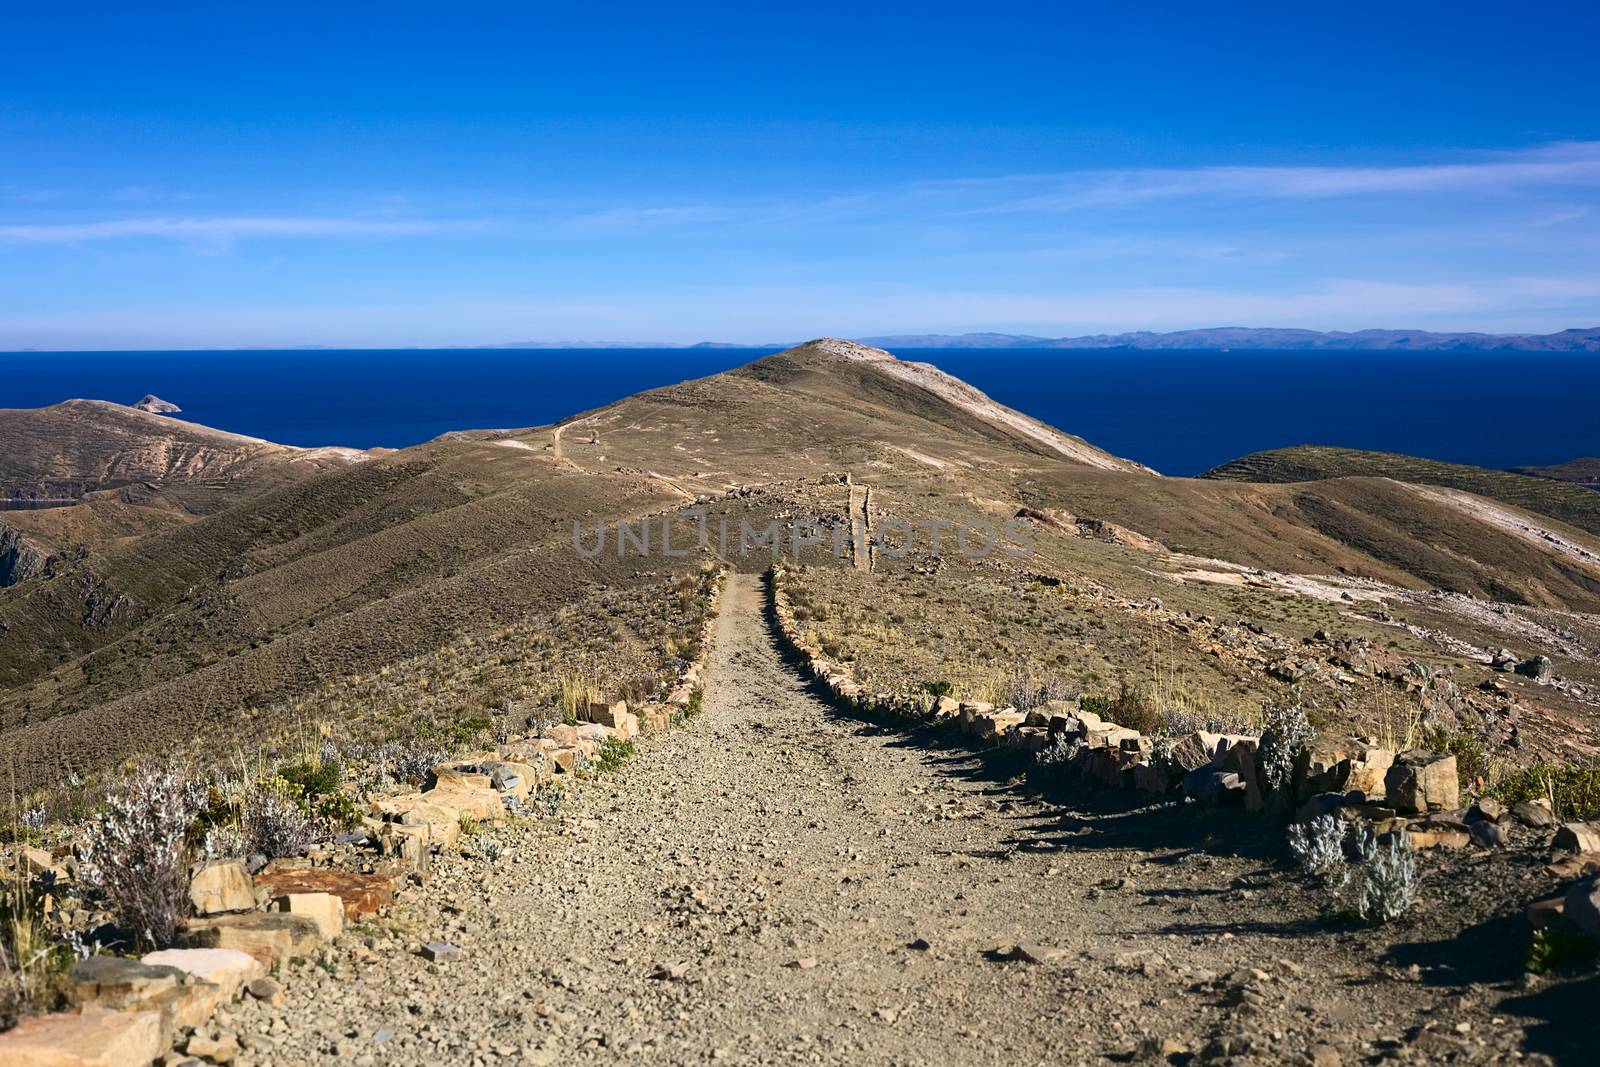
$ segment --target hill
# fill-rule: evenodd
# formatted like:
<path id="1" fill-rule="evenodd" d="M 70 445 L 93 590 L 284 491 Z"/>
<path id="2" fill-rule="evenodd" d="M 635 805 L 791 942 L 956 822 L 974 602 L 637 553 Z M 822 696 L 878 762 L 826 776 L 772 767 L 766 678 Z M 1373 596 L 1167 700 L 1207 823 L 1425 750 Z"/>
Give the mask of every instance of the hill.
<path id="1" fill-rule="evenodd" d="M 1577 458 L 1563 463 L 1539 467 L 1527 467 L 1513 468 L 1516 473 L 1571 482 L 1591 486 L 1600 486 L 1600 458 Z"/>
<path id="2" fill-rule="evenodd" d="M 22 470 L 36 483 L 96 488 L 71 508 L 7 513 L 7 521 L 51 548 L 44 564 L 33 557 L 0 592 L 0 735 L 26 783 L 86 776 L 138 752 L 198 746 L 220 759 L 314 728 L 374 739 L 547 714 L 574 685 L 648 693 L 668 682 L 704 606 L 699 577 L 720 560 L 740 570 L 764 570 L 775 553 L 740 545 L 741 527 L 776 530 L 818 598 L 833 597 L 831 640 L 858 645 L 865 664 L 883 649 L 900 684 L 1004 670 L 1069 673 L 1079 687 L 1156 686 L 1170 697 L 1175 677 L 1196 706 L 1255 709 L 1283 686 L 1268 662 L 1217 654 L 1210 624 L 1154 625 L 1148 604 L 1194 619 L 1253 619 L 1288 650 L 1313 631 L 1343 632 L 1431 663 L 1488 663 L 1488 648 L 1549 649 L 1574 685 L 1600 686 L 1583 658 L 1593 629 L 1565 612 L 1600 610 L 1600 544 L 1584 529 L 1533 521 L 1498 498 L 1370 476 L 1331 477 L 1311 485 L 1166 478 L 1001 405 L 936 368 L 851 342 L 821 339 L 716 375 L 635 395 L 543 428 L 465 431 L 355 464 L 196 429 L 164 417 L 72 405 L 0 416 L 0 434 L 22 442 L 45 421 L 72 429 L 70 449 L 33 448 Z M 857 519 L 915 532 L 910 545 L 889 538 L 871 557 L 835 556 L 825 536 L 794 544 L 811 525 L 838 532 Z M 952 551 L 957 532 L 1021 521 L 1037 544 L 1031 555 Z M 1330 714 L 1362 717 L 1379 679 L 1325 677 Z M 616 526 L 651 518 L 670 527 L 672 551 L 627 549 Z M 1530 703 L 1582 722 L 1588 707 L 1563 684 L 1534 692 Z M 129 427 L 186 435 L 150 451 L 129 444 Z M 202 509 L 191 498 L 210 479 L 233 488 Z M 573 527 L 604 534 L 599 554 L 579 552 Z M 1524 606 L 1510 618 L 1478 610 L 1483 598 Z M 1544 719 L 1531 710 L 1513 719 L 1532 740 Z M 106 486 L 135 472 L 167 480 Z M 1557 482 L 1519 478 L 1549 490 L 1589 493 Z M 1026 624 L 1006 619 L 1026 600 Z M 942 553 L 926 538 L 945 530 Z"/>
<path id="3" fill-rule="evenodd" d="M 362 454 L 350 449 L 301 449 L 216 430 L 134 407 L 93 400 L 70 400 L 42 409 L 0 409 L 0 501 L 75 500 L 93 491 L 140 483 L 180 482 L 223 487 L 241 479 L 290 479 L 363 459 Z"/>
<path id="4" fill-rule="evenodd" d="M 1301 482 L 1338 477 L 1382 477 L 1410 483 L 1439 486 L 1487 497 L 1566 522 L 1592 534 L 1600 534 L 1600 494 L 1525 473 L 1505 472 L 1396 454 L 1308 445 L 1253 453 L 1208 471 L 1201 477 L 1252 482 Z"/>

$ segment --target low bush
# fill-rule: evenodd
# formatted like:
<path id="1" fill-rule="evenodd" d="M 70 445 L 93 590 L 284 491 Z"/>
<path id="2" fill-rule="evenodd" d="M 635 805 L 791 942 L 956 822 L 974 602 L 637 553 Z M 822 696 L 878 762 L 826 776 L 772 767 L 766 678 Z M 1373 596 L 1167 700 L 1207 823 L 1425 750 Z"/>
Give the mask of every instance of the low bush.
<path id="1" fill-rule="evenodd" d="M 1506 775 L 1488 789 L 1489 794 L 1506 803 L 1544 798 L 1550 802 L 1553 811 L 1560 820 L 1585 821 L 1600 818 L 1600 762 L 1573 763 L 1542 762 Z"/>
<path id="2" fill-rule="evenodd" d="M 136 772 L 113 789 L 86 827 L 80 877 L 85 886 L 101 893 L 121 929 L 141 947 L 160 948 L 170 944 L 187 902 L 186 856 L 188 831 L 201 807 L 200 794 L 171 767 L 152 766 Z"/>
<path id="3" fill-rule="evenodd" d="M 1358 908 L 1361 919 L 1380 924 L 1394 921 L 1404 916 L 1409 910 L 1414 900 L 1416 886 L 1415 853 L 1397 836 L 1385 847 L 1380 847 L 1365 867 L 1365 876 Z"/>
<path id="4" fill-rule="evenodd" d="M 1347 824 L 1335 815 L 1327 814 L 1303 823 L 1296 823 L 1290 826 L 1288 833 L 1289 847 L 1303 873 L 1315 876 L 1329 876 L 1343 868 L 1345 861 L 1344 845 Z"/>
<path id="5" fill-rule="evenodd" d="M 1263 779 L 1269 789 L 1276 790 L 1283 788 L 1291 781 L 1296 760 L 1315 741 L 1316 733 L 1306 709 L 1302 704 L 1269 707 L 1261 737 L 1259 752 L 1259 763 Z"/>
<path id="6" fill-rule="evenodd" d="M 293 785 L 279 778 L 253 785 L 244 796 L 240 813 L 240 828 L 251 851 L 273 859 L 303 855 L 315 840 L 317 827 Z"/>
<path id="7" fill-rule="evenodd" d="M 341 779 L 341 771 L 339 765 L 333 762 L 320 762 L 316 763 L 302 762 L 284 768 L 277 773 L 279 777 L 298 788 L 302 794 L 308 797 L 330 794 L 337 790 Z"/>
<path id="8" fill-rule="evenodd" d="M 617 771 L 625 763 L 637 754 L 637 749 L 633 741 L 612 737 L 606 739 L 600 746 L 594 757 L 594 767 L 598 772 L 609 773 Z"/>

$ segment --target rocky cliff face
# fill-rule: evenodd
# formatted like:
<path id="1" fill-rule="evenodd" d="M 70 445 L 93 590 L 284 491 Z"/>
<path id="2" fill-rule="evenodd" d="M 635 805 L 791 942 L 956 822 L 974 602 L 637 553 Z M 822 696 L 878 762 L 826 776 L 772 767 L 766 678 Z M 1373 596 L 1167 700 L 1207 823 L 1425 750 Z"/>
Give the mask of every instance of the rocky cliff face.
<path id="1" fill-rule="evenodd" d="M 48 555 L 27 540 L 17 530 L 0 522 L 0 588 L 7 587 L 27 580 L 43 570 Z"/>

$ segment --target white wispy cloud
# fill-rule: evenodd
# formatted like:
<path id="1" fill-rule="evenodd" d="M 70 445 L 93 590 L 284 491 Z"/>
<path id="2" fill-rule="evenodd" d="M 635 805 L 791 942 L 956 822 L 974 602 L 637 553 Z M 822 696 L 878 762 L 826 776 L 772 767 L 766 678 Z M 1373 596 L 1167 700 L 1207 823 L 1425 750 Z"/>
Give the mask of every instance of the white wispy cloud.
<path id="1" fill-rule="evenodd" d="M 234 216 L 230 217 L 138 217 L 87 222 L 0 224 L 0 241 L 34 244 L 79 244 L 137 238 L 152 238 L 185 241 L 229 242 L 249 238 L 295 238 L 337 236 L 379 236 L 433 234 L 478 229 L 484 224 L 481 220 L 398 219 L 394 218 Z"/>
<path id="2" fill-rule="evenodd" d="M 1600 188 L 1600 142 L 1564 142 L 1516 152 L 1498 153 L 1463 162 L 1384 166 L 1223 166 L 1192 168 L 1095 169 L 1067 172 L 925 182 L 918 186 L 925 194 L 971 198 L 977 210 L 1020 212 L 1066 211 L 1185 198 L 1323 199 L 1367 196 L 1452 193 L 1481 194 L 1536 188 Z"/>

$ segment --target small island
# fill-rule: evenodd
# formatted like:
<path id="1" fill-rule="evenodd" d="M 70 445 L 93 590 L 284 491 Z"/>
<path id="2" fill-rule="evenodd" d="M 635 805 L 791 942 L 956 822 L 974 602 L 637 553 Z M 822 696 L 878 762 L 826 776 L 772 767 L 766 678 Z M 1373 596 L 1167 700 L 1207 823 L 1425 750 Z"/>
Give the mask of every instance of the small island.
<path id="1" fill-rule="evenodd" d="M 135 409 L 155 414 L 166 415 L 181 413 L 182 409 L 177 405 L 162 399 L 152 394 L 146 396 L 131 406 Z"/>

